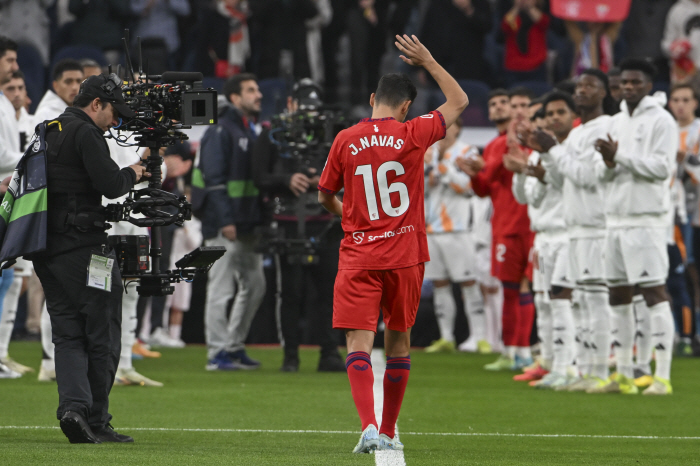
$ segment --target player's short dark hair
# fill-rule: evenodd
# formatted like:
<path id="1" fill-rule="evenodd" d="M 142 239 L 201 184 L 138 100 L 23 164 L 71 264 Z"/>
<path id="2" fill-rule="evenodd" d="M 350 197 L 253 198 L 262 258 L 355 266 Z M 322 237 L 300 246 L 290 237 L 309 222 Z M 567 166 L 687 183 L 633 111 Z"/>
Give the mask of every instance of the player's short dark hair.
<path id="1" fill-rule="evenodd" d="M 381 104 L 386 105 L 392 108 L 397 108 L 405 102 L 408 101 L 414 102 L 417 94 L 417 89 L 409 77 L 404 73 L 390 73 L 382 76 L 377 86 L 375 93 L 375 104 Z"/>
<path id="2" fill-rule="evenodd" d="M 672 86 L 668 94 L 669 98 L 673 95 L 674 92 L 681 89 L 689 89 L 691 92 L 693 97 L 696 101 L 700 101 L 700 99 L 695 89 L 690 83 L 684 83 L 686 82 L 682 83 L 677 83 Z"/>
<path id="3" fill-rule="evenodd" d="M 567 93 L 559 91 L 551 91 L 546 97 L 543 103 L 543 107 L 546 115 L 546 108 L 549 103 L 559 101 L 564 101 L 570 110 L 574 113 L 576 113 L 576 107 L 572 97 Z"/>
<path id="4" fill-rule="evenodd" d="M 8 50 L 17 52 L 18 48 L 18 43 L 13 40 L 5 36 L 0 36 L 0 58 L 3 57 Z"/>
<path id="5" fill-rule="evenodd" d="M 554 84 L 554 90 L 565 92 L 571 95 L 573 95 L 575 91 L 576 83 L 571 79 L 565 79 Z"/>
<path id="6" fill-rule="evenodd" d="M 534 92 L 528 88 L 523 86 L 516 86 L 508 91 L 509 98 L 516 97 L 514 96 L 526 97 L 531 100 L 535 98 Z"/>
<path id="7" fill-rule="evenodd" d="M 494 89 L 489 92 L 487 101 L 489 101 L 494 98 L 497 97 L 506 96 L 504 97 L 509 97 L 509 93 L 506 89 L 502 88 L 497 88 L 495 89 Z"/>
<path id="8" fill-rule="evenodd" d="M 60 80 L 64 72 L 69 71 L 78 71 L 83 72 L 83 66 L 76 60 L 70 58 L 66 58 L 59 61 L 54 65 L 52 72 L 53 81 L 57 81 Z"/>
<path id="9" fill-rule="evenodd" d="M 20 70 L 16 70 L 18 71 L 14 71 L 11 76 L 11 79 L 21 79 L 26 81 L 25 74 Z"/>
<path id="10" fill-rule="evenodd" d="M 229 78 L 225 83 L 223 88 L 224 94 L 227 100 L 230 101 L 230 95 L 232 94 L 241 95 L 241 86 L 243 82 L 252 80 L 257 82 L 257 78 L 254 74 L 250 73 L 240 73 Z"/>
<path id="11" fill-rule="evenodd" d="M 649 81 L 653 81 L 657 71 L 656 67 L 649 61 L 645 59 L 627 58 L 620 63 L 619 67 L 621 71 L 640 71 L 646 76 Z"/>
<path id="12" fill-rule="evenodd" d="M 614 77 L 619 76 L 621 75 L 621 71 L 620 68 L 616 67 L 614 67 L 610 69 L 607 74 L 608 77 Z"/>
<path id="13" fill-rule="evenodd" d="M 609 81 L 609 76 L 597 68 L 589 68 L 582 71 L 579 75 L 587 75 L 595 77 L 604 87 L 606 94 L 602 103 L 604 113 L 608 115 L 613 115 L 619 111 L 619 107 L 617 103 L 613 98 L 610 92 Z"/>

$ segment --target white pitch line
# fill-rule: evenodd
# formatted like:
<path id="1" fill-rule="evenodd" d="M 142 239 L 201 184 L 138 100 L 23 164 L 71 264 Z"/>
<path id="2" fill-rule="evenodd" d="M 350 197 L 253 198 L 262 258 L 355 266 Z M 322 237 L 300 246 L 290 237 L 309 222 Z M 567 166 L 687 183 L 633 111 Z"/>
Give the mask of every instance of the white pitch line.
<path id="1" fill-rule="evenodd" d="M 438 436 L 477 437 L 509 437 L 532 438 L 568 438 L 591 439 L 622 439 L 645 440 L 700 440 L 699 436 L 670 436 L 616 435 L 560 434 L 530 434 L 508 433 L 484 433 L 470 432 L 466 433 L 454 432 L 403 432 L 403 435 Z M 179 428 L 130 427 L 120 427 L 119 430 L 128 431 L 180 432 L 225 433 L 273 433 L 296 434 L 329 434 L 356 435 L 358 431 L 328 430 L 304 430 L 282 429 L 237 429 Z M 58 430 L 59 426 L 0 426 L 0 430 Z"/>
<path id="2" fill-rule="evenodd" d="M 371 355 L 374 378 L 374 386 L 375 416 L 379 426 L 381 425 L 382 419 L 383 403 L 384 399 L 383 395 L 383 385 L 384 375 L 386 368 L 386 361 L 383 349 L 373 349 Z M 406 466 L 406 464 L 403 451 L 375 451 L 375 464 L 378 466 Z M 395 438 L 399 441 L 398 426 L 395 426 Z"/>

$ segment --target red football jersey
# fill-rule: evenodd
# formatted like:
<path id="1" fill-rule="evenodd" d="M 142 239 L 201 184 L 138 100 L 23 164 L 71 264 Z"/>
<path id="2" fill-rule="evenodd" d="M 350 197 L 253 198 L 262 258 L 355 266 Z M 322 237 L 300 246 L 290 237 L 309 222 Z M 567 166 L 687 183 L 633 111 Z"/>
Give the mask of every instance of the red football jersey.
<path id="1" fill-rule="evenodd" d="M 317 188 L 332 195 L 344 188 L 342 225 L 345 235 L 340 247 L 339 269 L 385 270 L 409 267 L 429 260 L 425 226 L 424 199 L 424 154 L 431 145 L 445 136 L 446 127 L 443 115 L 438 110 L 401 124 L 393 118 L 365 119 L 354 126 L 340 132 L 335 139 Z"/>
<path id="2" fill-rule="evenodd" d="M 513 173 L 503 166 L 503 157 L 508 151 L 506 140 L 507 136 L 502 134 L 492 141 L 484 148 L 483 155 L 485 166 L 471 181 L 474 192 L 481 197 L 491 196 L 493 207 L 493 214 L 491 220 L 493 237 L 504 236 L 530 235 L 530 226 L 527 205 L 520 204 L 516 201 L 512 192 L 512 183 Z"/>

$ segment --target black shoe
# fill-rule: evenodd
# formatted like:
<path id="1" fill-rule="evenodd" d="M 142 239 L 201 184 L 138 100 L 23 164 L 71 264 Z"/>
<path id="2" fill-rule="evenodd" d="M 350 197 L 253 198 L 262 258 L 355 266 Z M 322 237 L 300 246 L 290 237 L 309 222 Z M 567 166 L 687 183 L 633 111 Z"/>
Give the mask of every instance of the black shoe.
<path id="1" fill-rule="evenodd" d="M 299 368 L 299 361 L 298 356 L 285 355 L 283 363 L 279 371 L 286 372 L 298 372 Z"/>
<path id="2" fill-rule="evenodd" d="M 346 366 L 344 361 L 340 357 L 332 356 L 327 357 L 323 357 L 319 360 L 318 369 L 316 369 L 320 372 L 346 372 Z"/>
<path id="3" fill-rule="evenodd" d="M 108 423 L 107 425 L 100 428 L 94 429 L 95 434 L 101 442 L 131 443 L 135 440 L 131 437 L 126 435 L 120 434 L 114 431 L 112 426 Z"/>
<path id="4" fill-rule="evenodd" d="M 71 443 L 85 443 L 98 444 L 102 442 L 94 433 L 83 416 L 76 412 L 72 411 L 65 412 L 60 421 L 60 425 L 61 429 Z"/>

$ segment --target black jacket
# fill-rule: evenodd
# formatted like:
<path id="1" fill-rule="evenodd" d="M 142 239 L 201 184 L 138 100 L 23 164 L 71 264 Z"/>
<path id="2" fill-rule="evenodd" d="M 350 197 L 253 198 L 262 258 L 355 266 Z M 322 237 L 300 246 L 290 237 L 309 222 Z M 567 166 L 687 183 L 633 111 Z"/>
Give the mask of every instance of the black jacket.
<path id="1" fill-rule="evenodd" d="M 47 169 L 48 201 L 47 205 L 48 223 L 47 256 L 66 252 L 80 247 L 105 244 L 107 233 L 94 229 L 80 229 L 70 223 L 70 219 L 77 214 L 84 212 L 102 213 L 102 196 L 112 199 L 125 195 L 136 183 L 136 174 L 133 169 L 127 167 L 122 169 L 110 158 L 110 153 L 102 131 L 83 110 L 69 107 L 57 119 L 60 124 L 51 124 L 47 131 L 46 139 L 48 148 Z"/>

